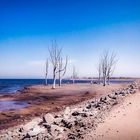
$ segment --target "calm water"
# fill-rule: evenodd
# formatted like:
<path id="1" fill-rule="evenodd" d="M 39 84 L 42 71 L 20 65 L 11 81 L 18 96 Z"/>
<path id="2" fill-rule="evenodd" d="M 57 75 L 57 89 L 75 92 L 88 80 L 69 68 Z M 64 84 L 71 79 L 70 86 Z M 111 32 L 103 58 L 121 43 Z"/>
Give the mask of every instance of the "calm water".
<path id="1" fill-rule="evenodd" d="M 25 102 L 19 101 L 13 101 L 7 100 L 5 101 L 0 101 L 0 111 L 10 110 L 21 109 L 26 107 L 27 106 L 29 105 Z"/>
<path id="2" fill-rule="evenodd" d="M 18 90 L 22 90 L 25 86 L 28 86 L 40 84 L 44 84 L 45 82 L 45 80 L 43 79 L 0 79 L 0 94 L 9 94 L 14 93 Z M 133 82 L 133 80 L 111 80 L 111 83 L 115 84 L 116 83 L 120 83 Z M 75 83 L 89 83 L 92 81 L 90 80 L 75 80 Z M 72 83 L 72 80 L 63 80 L 62 83 Z M 52 82 L 52 79 L 48 79 L 48 83 L 51 84 L 52 84 L 53 80 Z M 58 79 L 56 82 L 58 83 Z"/>

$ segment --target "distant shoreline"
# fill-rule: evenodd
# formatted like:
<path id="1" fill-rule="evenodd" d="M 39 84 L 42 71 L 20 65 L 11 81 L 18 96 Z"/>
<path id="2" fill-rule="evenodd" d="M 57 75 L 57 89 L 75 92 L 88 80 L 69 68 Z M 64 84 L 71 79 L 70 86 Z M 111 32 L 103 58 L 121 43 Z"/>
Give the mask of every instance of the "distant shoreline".
<path id="1" fill-rule="evenodd" d="M 20 91 L 22 90 L 26 87 L 36 85 L 41 85 L 45 84 L 45 79 L 0 79 L 0 95 L 5 94 L 10 94 L 18 92 L 16 91 Z M 98 79 L 75 79 L 75 83 L 77 84 L 78 83 L 88 83 L 90 84 L 91 82 L 95 84 L 99 83 L 98 82 Z M 111 79 L 111 83 L 128 83 L 126 82 L 130 83 L 134 81 L 134 79 Z M 62 82 L 62 84 L 69 84 L 73 83 L 72 79 L 63 79 Z M 52 79 L 48 79 L 48 84 L 51 85 L 53 81 Z M 58 83 L 58 78 L 56 81 L 57 85 Z"/>

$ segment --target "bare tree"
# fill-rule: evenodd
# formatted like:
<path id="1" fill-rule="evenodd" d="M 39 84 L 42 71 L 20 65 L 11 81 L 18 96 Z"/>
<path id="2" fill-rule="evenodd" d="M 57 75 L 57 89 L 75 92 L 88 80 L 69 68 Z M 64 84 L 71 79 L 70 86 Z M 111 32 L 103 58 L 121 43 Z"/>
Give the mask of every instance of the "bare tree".
<path id="1" fill-rule="evenodd" d="M 59 65 L 59 61 L 61 54 L 62 49 L 58 47 L 57 43 L 55 42 L 57 41 L 52 41 L 52 44 L 51 48 L 49 48 L 50 59 L 53 66 L 53 84 L 52 88 L 55 89 L 56 81 L 56 75 Z"/>
<path id="2" fill-rule="evenodd" d="M 108 86 L 110 83 L 110 78 L 112 75 L 115 69 L 116 63 L 117 62 L 116 59 L 116 54 L 114 53 L 112 53 L 110 57 L 107 59 L 109 59 L 108 64 L 107 79 Z"/>
<path id="3" fill-rule="evenodd" d="M 101 84 L 101 80 L 102 72 L 102 62 L 100 58 L 99 61 L 97 68 L 98 74 L 98 83 Z"/>
<path id="4" fill-rule="evenodd" d="M 110 82 L 110 77 L 113 73 L 115 68 L 116 59 L 115 61 L 116 55 L 114 53 L 110 53 L 112 54 L 110 55 L 109 51 L 104 51 L 102 55 L 101 60 L 100 59 L 102 73 L 103 79 L 103 86 L 105 86 L 108 81 L 108 85 Z"/>
<path id="5" fill-rule="evenodd" d="M 106 84 L 107 77 L 108 67 L 108 52 L 106 51 L 104 51 L 102 57 L 101 61 L 102 65 L 102 69 L 103 79 L 103 86 L 107 85 Z"/>
<path id="6" fill-rule="evenodd" d="M 65 65 L 63 62 L 63 58 L 60 56 L 58 64 L 58 71 L 57 71 L 59 75 L 58 74 L 59 78 L 59 86 L 61 86 L 62 77 L 65 75 L 67 67 L 68 59 L 67 55 L 65 59 Z"/>
<path id="7" fill-rule="evenodd" d="M 76 77 L 77 79 L 77 74 L 75 66 L 73 66 L 73 76 L 72 74 L 73 85 L 75 82 Z"/>
<path id="8" fill-rule="evenodd" d="M 45 85 L 48 85 L 48 78 L 47 80 L 48 72 L 49 63 L 47 58 L 46 63 L 46 68 L 45 81 Z"/>

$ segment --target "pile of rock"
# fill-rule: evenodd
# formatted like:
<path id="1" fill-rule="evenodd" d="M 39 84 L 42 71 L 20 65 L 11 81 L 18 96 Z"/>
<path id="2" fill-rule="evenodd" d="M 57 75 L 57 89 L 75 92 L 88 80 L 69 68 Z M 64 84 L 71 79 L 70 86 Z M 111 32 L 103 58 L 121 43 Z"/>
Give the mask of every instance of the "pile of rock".
<path id="1" fill-rule="evenodd" d="M 87 101 L 83 103 L 79 106 L 73 107 L 68 107 L 63 111 L 56 114 L 52 114 L 48 113 L 46 114 L 41 118 L 36 118 L 24 125 L 12 130 L 8 130 L 5 134 L 0 135 L 0 139 L 5 140 L 5 138 L 8 138 L 8 140 L 12 139 L 16 140 L 17 139 L 36 139 L 40 140 L 44 139 L 48 140 L 63 139 L 79 139 L 83 137 L 83 136 L 86 132 L 96 128 L 98 122 L 103 122 L 103 115 L 105 111 L 111 109 L 114 105 L 118 104 L 119 100 L 130 94 L 134 94 L 138 88 L 138 83 L 134 83 L 130 85 L 129 84 L 128 88 L 112 92 L 105 96 L 98 99 L 94 99 Z"/>

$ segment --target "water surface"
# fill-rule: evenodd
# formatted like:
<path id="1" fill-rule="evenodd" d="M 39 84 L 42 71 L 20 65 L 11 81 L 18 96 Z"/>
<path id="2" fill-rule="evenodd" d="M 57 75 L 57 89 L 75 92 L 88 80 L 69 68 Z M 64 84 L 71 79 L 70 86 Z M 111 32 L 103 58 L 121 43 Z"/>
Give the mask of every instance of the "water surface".
<path id="1" fill-rule="evenodd" d="M 13 110 L 21 109 L 26 107 L 29 105 L 25 102 L 21 101 L 15 101 L 7 100 L 3 100 L 5 101 L 0 101 L 0 111 Z"/>
<path id="2" fill-rule="evenodd" d="M 22 90 L 25 86 L 29 86 L 41 84 L 45 84 L 45 80 L 43 79 L 0 79 L 0 94 L 7 94 L 16 93 L 17 90 Z M 133 82 L 133 80 L 111 80 L 110 84 L 111 83 L 115 84 L 118 83 L 126 83 Z M 75 80 L 75 83 L 89 83 L 91 82 L 90 78 L 89 80 Z M 63 85 L 64 84 L 68 83 L 72 83 L 72 80 L 62 80 Z M 53 82 L 53 80 L 52 79 L 48 79 L 48 84 L 52 84 Z M 97 80 L 93 80 L 94 82 L 98 82 Z M 56 83 L 58 83 L 58 80 L 56 80 Z"/>

